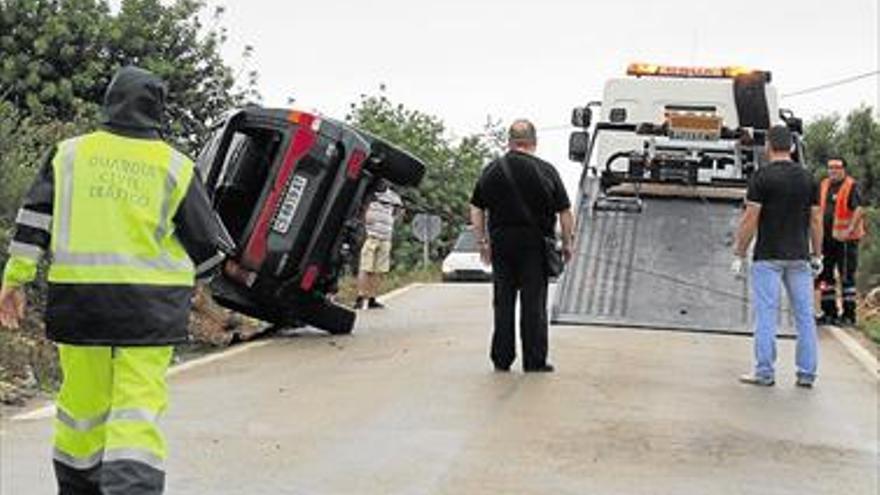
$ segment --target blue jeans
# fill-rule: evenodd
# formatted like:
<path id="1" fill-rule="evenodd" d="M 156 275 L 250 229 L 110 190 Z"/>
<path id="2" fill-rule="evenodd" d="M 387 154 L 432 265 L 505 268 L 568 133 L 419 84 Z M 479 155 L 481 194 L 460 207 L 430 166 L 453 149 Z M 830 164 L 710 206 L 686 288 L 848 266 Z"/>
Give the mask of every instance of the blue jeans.
<path id="1" fill-rule="evenodd" d="M 756 363 L 755 375 L 761 378 L 773 378 L 776 355 L 776 345 L 775 338 L 780 315 L 780 286 L 785 285 L 793 313 L 797 332 L 796 359 L 797 376 L 809 379 L 815 378 L 817 367 L 817 341 L 813 302 L 813 276 L 808 262 L 799 260 L 767 260 L 754 262 L 752 269 L 752 284 L 755 318 L 754 348 Z"/>

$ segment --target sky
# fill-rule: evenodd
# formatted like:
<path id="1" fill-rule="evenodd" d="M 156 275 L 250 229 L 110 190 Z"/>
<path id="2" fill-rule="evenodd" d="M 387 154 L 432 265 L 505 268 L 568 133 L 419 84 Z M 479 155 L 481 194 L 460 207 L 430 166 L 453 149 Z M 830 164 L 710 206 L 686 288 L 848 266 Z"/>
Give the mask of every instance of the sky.
<path id="1" fill-rule="evenodd" d="M 612 1 L 562 0 L 430 0 L 318 0 L 312 1 L 208 0 L 209 8 L 222 4 L 226 9 L 222 22 L 231 36 L 223 49 L 226 60 L 236 69 L 244 67 L 240 54 L 246 44 L 255 50 L 246 68 L 260 72 L 259 89 L 267 106 L 287 106 L 289 98 L 295 98 L 295 107 L 341 118 L 361 94 L 375 94 L 384 83 L 389 99 L 443 118 L 453 137 L 481 131 L 489 115 L 507 124 L 514 118 L 529 117 L 540 130 L 538 154 L 556 164 L 569 184 L 578 178 L 579 166 L 567 161 L 568 124 L 572 107 L 600 98 L 605 79 L 623 76 L 628 63 L 638 61 L 676 65 L 742 65 L 771 71 L 780 95 L 875 70 L 880 64 L 878 49 L 878 0 L 616 0 Z M 845 113 L 863 103 L 877 107 L 879 79 L 874 77 L 812 94 L 782 99 L 781 105 L 806 118 L 833 112 Z"/>

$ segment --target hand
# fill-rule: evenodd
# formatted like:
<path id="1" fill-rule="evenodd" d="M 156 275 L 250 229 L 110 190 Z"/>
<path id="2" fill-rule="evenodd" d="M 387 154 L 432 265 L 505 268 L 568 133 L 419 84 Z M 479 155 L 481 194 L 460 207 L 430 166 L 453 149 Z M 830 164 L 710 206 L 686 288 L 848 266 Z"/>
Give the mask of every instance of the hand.
<path id="1" fill-rule="evenodd" d="M 573 256 L 573 250 L 572 243 L 568 242 L 567 243 L 563 243 L 561 252 L 563 260 L 567 264 L 572 260 Z"/>
<path id="2" fill-rule="evenodd" d="M 736 255 L 730 267 L 730 271 L 738 278 L 744 277 L 745 273 L 746 259 L 742 256 Z"/>
<path id="3" fill-rule="evenodd" d="M 820 276 L 824 269 L 823 258 L 821 255 L 813 255 L 810 260 L 810 265 L 814 278 L 816 278 Z"/>
<path id="4" fill-rule="evenodd" d="M 3 286 L 0 290 L 0 326 L 12 329 L 18 329 L 20 322 L 24 317 L 24 313 L 26 302 L 26 297 L 23 289 L 20 287 Z"/>
<path id="5" fill-rule="evenodd" d="M 479 243 L 480 252 L 480 256 L 483 263 L 487 265 L 491 265 L 492 256 L 491 253 L 491 249 L 490 245 L 487 241 L 483 241 Z"/>

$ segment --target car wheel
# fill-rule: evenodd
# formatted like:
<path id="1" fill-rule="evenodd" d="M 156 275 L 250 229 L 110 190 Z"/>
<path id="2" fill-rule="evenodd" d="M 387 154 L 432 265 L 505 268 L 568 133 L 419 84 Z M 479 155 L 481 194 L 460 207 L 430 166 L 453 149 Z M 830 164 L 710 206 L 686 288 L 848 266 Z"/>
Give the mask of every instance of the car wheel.
<path id="1" fill-rule="evenodd" d="M 371 153 L 366 166 L 374 174 L 400 186 L 414 187 L 419 185 L 425 173 L 425 166 L 422 161 L 410 154 L 398 148 L 379 140 L 374 140 L 371 144 Z"/>
<path id="2" fill-rule="evenodd" d="M 299 317 L 308 324 L 334 335 L 343 335 L 352 333 L 355 321 L 355 313 L 349 309 L 326 301 L 322 301 L 309 304 L 300 308 Z"/>

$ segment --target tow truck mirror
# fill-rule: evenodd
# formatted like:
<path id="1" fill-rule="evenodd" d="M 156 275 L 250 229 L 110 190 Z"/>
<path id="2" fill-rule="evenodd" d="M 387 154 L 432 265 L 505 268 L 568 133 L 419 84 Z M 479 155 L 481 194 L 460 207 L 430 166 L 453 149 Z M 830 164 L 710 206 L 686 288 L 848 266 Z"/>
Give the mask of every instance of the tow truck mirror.
<path id="1" fill-rule="evenodd" d="M 589 149 L 590 136 L 588 132 L 584 131 L 577 131 L 571 133 L 569 141 L 569 156 L 570 160 L 581 163 L 585 163 Z"/>
<path id="2" fill-rule="evenodd" d="M 786 124 L 789 129 L 793 133 L 803 135 L 803 119 L 795 117 L 790 117 L 786 122 Z"/>
<path id="3" fill-rule="evenodd" d="M 780 109 L 779 114 L 780 118 L 785 122 L 789 130 L 796 134 L 803 135 L 803 119 L 794 116 L 794 114 L 791 110 L 787 109 Z"/>
<path id="4" fill-rule="evenodd" d="M 590 127 L 592 116 L 592 110 L 588 107 L 579 107 L 572 110 L 572 115 L 571 122 L 572 126 L 581 128 L 585 129 Z"/>

